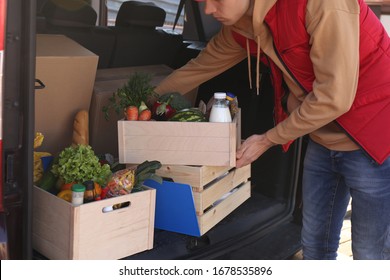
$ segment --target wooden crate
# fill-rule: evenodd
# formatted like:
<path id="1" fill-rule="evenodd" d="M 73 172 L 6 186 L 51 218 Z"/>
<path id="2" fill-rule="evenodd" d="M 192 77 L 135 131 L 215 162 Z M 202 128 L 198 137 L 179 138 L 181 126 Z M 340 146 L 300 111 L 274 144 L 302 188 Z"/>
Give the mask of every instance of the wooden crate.
<path id="1" fill-rule="evenodd" d="M 146 250 L 153 248 L 155 209 L 155 190 L 148 188 L 143 191 L 131 194 L 75 206 L 35 186 L 33 186 L 33 220 L 32 235 L 33 248 L 50 259 L 118 259 Z M 109 212 L 103 213 L 103 208 L 130 201 L 130 206 Z"/>
<path id="2" fill-rule="evenodd" d="M 127 164 L 133 163 L 138 164 L 146 160 L 159 160 L 162 164 L 179 165 L 234 166 L 236 161 L 236 150 L 241 141 L 240 118 L 240 112 L 231 123 L 189 122 L 151 121 L 147 122 L 122 120 L 118 121 L 118 138 L 119 162 Z"/>
<path id="3" fill-rule="evenodd" d="M 250 197 L 251 188 L 250 183 L 250 165 L 238 169 L 229 167 L 195 166 L 187 166 L 165 165 L 156 172 L 162 177 L 171 179 L 175 182 L 165 182 L 161 185 L 150 182 L 149 186 L 157 188 L 156 227 L 163 229 L 196 236 L 200 236 L 204 234 L 212 228 L 235 209 Z M 196 226 L 187 224 L 193 221 L 195 216 Z M 182 189 L 186 188 L 190 188 L 188 192 Z M 189 204 L 193 204 L 192 208 Z M 192 196 L 189 198 L 185 196 Z"/>

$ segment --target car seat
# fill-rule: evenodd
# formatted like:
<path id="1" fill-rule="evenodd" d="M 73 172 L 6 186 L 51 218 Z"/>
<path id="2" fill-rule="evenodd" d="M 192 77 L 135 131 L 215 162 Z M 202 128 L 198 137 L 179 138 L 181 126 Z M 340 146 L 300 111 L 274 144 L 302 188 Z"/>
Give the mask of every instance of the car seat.
<path id="1" fill-rule="evenodd" d="M 114 49 L 115 41 L 115 34 L 109 28 L 105 27 L 96 26 L 97 14 L 95 10 L 88 4 L 84 1 L 80 0 L 49 0 L 42 6 L 42 14 L 45 18 L 46 22 L 46 30 L 42 33 L 57 34 L 63 34 L 72 39 L 99 56 L 98 68 L 108 68 L 111 60 L 112 53 Z"/>
<path id="2" fill-rule="evenodd" d="M 176 56 L 183 46 L 182 37 L 180 34 L 173 34 L 157 28 L 163 26 L 165 21 L 166 13 L 163 9 L 151 2 L 145 3 L 137 1 L 127 1 L 122 3 L 118 12 L 115 25 L 110 29 L 115 32 L 116 38 L 116 43 L 110 67 L 117 67 L 136 66 L 160 64 L 164 64 L 173 67 Z"/>

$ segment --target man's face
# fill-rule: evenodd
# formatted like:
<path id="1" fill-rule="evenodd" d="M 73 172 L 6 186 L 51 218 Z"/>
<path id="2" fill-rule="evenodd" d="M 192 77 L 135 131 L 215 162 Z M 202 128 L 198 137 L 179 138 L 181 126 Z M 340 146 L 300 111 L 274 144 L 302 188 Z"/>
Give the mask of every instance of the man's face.
<path id="1" fill-rule="evenodd" d="M 197 2 L 205 2 L 205 6 L 204 10 L 206 15 L 211 15 L 220 22 L 225 25 L 233 25 L 247 12 L 249 8 L 250 0 L 207 0 L 201 1 L 203 0 Z"/>

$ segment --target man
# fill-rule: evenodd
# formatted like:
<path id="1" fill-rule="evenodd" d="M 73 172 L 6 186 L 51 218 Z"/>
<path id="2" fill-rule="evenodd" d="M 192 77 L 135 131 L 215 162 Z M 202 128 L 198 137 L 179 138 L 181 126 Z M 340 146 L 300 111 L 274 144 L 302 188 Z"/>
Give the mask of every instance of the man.
<path id="1" fill-rule="evenodd" d="M 276 126 L 263 134 L 250 136 L 237 151 L 237 168 L 249 164 L 274 145 L 281 144 L 286 150 L 291 141 L 306 134 L 311 135 L 305 157 L 303 181 L 303 229 L 302 234 L 303 254 L 305 259 L 336 259 L 343 218 L 351 195 L 352 199 L 352 251 L 355 259 L 390 259 L 390 127 L 387 122 L 390 118 L 390 39 L 380 22 L 363 0 L 205 0 L 205 13 L 212 15 L 223 24 L 221 31 L 214 37 L 196 59 L 191 61 L 168 77 L 155 89 L 159 93 L 174 91 L 185 93 L 207 80 L 221 73 L 247 57 L 250 71 L 250 56 L 257 56 L 257 77 L 255 84 L 258 91 L 260 82 L 260 61 L 267 63 L 271 70 L 275 94 L 275 112 Z M 286 95 L 288 112 L 283 111 L 281 102 Z M 282 85 L 283 80 L 288 85 L 287 92 Z"/>

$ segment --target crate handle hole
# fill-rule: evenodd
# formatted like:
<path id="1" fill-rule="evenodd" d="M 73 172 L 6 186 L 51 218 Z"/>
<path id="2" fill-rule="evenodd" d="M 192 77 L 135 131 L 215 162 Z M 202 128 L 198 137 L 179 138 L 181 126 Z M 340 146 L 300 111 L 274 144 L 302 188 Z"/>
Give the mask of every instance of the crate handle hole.
<path id="1" fill-rule="evenodd" d="M 115 211 L 121 209 L 130 207 L 131 203 L 130 201 L 125 201 L 127 202 L 124 202 L 108 206 L 102 208 L 102 212 L 105 213 Z"/>
<path id="2" fill-rule="evenodd" d="M 167 177 L 162 177 L 163 180 L 169 182 L 174 182 L 173 178 Z"/>

